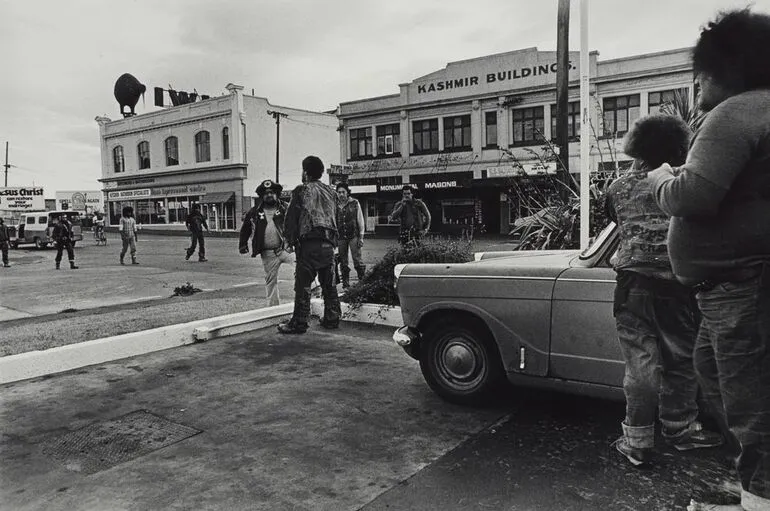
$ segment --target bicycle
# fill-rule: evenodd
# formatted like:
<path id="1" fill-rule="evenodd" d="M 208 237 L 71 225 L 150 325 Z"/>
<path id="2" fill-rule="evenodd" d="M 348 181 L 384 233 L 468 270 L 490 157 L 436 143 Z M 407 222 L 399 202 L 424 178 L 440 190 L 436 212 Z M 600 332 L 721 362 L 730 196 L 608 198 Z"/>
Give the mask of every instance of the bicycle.
<path id="1" fill-rule="evenodd" d="M 104 226 L 94 226 L 94 236 L 95 242 L 97 246 L 101 245 L 106 246 L 107 244 L 107 240 L 106 235 L 104 231 Z"/>

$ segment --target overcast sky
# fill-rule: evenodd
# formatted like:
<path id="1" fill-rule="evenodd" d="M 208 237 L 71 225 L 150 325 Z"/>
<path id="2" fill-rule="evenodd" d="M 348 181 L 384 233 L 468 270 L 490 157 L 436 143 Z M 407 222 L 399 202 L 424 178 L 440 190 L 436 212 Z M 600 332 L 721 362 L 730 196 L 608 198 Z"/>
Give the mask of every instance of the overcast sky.
<path id="1" fill-rule="evenodd" d="M 67 0 L 0 0 L 0 159 L 4 158 L 5 140 L 10 143 L 8 186 L 44 185 L 46 197 L 52 198 L 57 190 L 100 190 L 99 132 L 94 116 L 121 118 L 113 92 L 114 82 L 122 73 L 131 73 L 147 86 L 146 104 L 137 104 L 137 114 L 153 110 L 153 86 L 220 95 L 228 82 L 236 83 L 277 105 L 316 110 L 331 110 L 341 102 L 398 92 L 398 85 L 442 68 L 449 62 L 535 46 L 542 50 L 556 50 L 556 0 L 183 0 Z M 722 9 L 747 6 L 747 0 L 589 0 L 590 49 L 599 51 L 599 60 L 692 46 L 702 25 Z M 570 50 L 579 51 L 579 1 L 572 0 Z M 754 0 L 754 10 L 770 13 L 770 0 Z"/>

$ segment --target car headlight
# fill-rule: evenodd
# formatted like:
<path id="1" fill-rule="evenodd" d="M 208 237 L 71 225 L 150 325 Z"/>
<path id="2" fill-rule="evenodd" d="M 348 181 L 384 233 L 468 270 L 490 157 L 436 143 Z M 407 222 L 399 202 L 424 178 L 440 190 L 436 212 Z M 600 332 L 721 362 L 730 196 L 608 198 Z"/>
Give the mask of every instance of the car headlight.
<path id="1" fill-rule="evenodd" d="M 405 267 L 408 265 L 404 264 L 397 264 L 394 268 L 394 289 L 396 289 L 400 275 Z"/>

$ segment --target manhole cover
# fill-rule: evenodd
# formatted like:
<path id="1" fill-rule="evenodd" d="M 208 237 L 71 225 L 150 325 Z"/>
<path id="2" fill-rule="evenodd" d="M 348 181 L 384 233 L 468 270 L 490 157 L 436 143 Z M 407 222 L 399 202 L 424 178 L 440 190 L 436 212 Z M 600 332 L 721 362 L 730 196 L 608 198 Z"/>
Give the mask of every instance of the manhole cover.
<path id="1" fill-rule="evenodd" d="M 41 443 L 42 449 L 44 453 L 64 463 L 67 469 L 87 474 L 91 474 L 139 457 L 200 433 L 201 431 L 181 424 L 175 423 L 144 410 L 139 410 L 111 420 L 94 423 L 77 430 L 66 433 Z"/>

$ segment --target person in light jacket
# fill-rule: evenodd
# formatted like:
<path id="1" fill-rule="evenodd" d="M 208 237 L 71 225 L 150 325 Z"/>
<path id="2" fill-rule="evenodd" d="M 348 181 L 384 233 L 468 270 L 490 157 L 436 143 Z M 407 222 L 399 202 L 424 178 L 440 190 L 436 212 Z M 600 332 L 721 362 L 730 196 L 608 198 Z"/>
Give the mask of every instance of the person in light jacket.
<path id="1" fill-rule="evenodd" d="M 130 250 L 132 264 L 137 265 L 139 264 L 136 258 L 136 238 L 137 226 L 133 214 L 133 207 L 127 206 L 122 209 L 122 216 L 119 222 L 119 232 L 121 236 L 122 244 L 122 249 L 120 253 L 120 264 L 124 265 L 124 259 L 126 252 Z"/>

